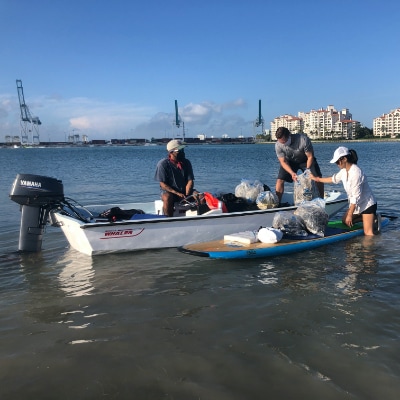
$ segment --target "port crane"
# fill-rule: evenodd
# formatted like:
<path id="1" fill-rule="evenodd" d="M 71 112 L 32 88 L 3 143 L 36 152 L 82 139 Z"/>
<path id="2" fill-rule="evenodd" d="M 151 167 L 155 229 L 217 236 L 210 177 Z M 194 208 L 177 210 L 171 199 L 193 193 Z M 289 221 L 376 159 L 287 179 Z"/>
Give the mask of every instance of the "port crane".
<path id="1" fill-rule="evenodd" d="M 40 119 L 36 116 L 32 116 L 28 107 L 25 102 L 23 88 L 22 84 L 22 80 L 16 80 L 19 101 L 21 116 L 21 122 L 20 120 L 21 128 L 21 144 L 27 144 L 29 139 L 29 133 L 32 132 L 32 144 L 40 144 L 39 135 L 39 125 L 41 125 Z"/>
<path id="2" fill-rule="evenodd" d="M 261 114 L 261 100 L 259 100 L 259 114 L 257 119 L 255 120 L 254 125 L 256 127 L 262 126 L 262 134 L 264 134 L 264 120 Z"/>
<path id="3" fill-rule="evenodd" d="M 180 115 L 179 117 L 178 108 L 178 104 L 176 99 L 175 102 L 175 124 L 177 128 L 179 128 L 182 122 L 183 140 L 184 141 L 185 139 L 185 132 L 184 121 L 182 121 Z"/>

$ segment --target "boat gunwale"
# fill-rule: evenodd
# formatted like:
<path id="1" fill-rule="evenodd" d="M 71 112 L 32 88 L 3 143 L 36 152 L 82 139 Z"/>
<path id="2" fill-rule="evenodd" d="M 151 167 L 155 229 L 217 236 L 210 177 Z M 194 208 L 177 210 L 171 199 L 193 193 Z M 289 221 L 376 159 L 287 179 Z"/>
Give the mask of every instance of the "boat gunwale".
<path id="1" fill-rule="evenodd" d="M 60 213 L 62 212 L 57 212 L 57 214 L 75 221 L 79 224 L 81 229 L 89 229 L 98 227 L 111 226 L 138 225 L 149 224 L 168 223 L 186 221 L 201 220 L 221 218 L 228 218 L 245 216 L 256 215 L 260 215 L 278 212 L 279 211 L 290 211 L 299 207 L 293 204 L 293 206 L 264 209 L 232 212 L 206 215 L 206 214 L 189 216 L 169 217 L 161 216 L 158 218 L 156 214 L 148 214 L 156 216 L 154 218 L 148 219 L 127 220 L 117 221 L 85 222 L 71 216 Z M 347 198 L 340 198 L 330 201 L 329 204 L 343 203 L 348 201 Z"/>
<path id="2" fill-rule="evenodd" d="M 157 217 L 156 213 L 148 215 L 154 215 L 154 218 L 148 219 L 126 220 L 117 221 L 85 222 L 71 216 L 58 212 L 56 213 L 63 217 L 67 217 L 79 223 L 81 229 L 88 229 L 96 227 L 111 226 L 146 224 L 167 223 L 185 221 L 200 220 L 222 218 L 236 217 L 263 214 L 268 214 L 272 212 L 291 210 L 296 209 L 298 206 L 289 206 L 291 207 L 274 208 L 262 210 L 257 210 L 241 211 L 225 213 L 206 215 L 206 214 L 189 216 L 167 217 L 163 216 Z"/>

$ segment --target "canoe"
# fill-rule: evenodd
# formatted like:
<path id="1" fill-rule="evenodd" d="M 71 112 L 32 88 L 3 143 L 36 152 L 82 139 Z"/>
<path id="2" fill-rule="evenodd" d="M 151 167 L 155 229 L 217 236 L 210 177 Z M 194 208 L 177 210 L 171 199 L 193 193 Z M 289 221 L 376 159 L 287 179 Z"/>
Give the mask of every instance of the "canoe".
<path id="1" fill-rule="evenodd" d="M 217 259 L 241 259 L 280 256 L 307 250 L 349 239 L 363 235 L 363 230 L 362 223 L 358 223 L 350 228 L 345 225 L 340 221 L 329 221 L 325 233 L 324 237 L 311 234 L 305 237 L 288 237 L 284 236 L 278 243 L 262 243 L 258 241 L 254 243 L 247 244 L 237 241 L 217 240 L 186 245 L 178 247 L 178 250 L 184 253 L 192 255 Z M 389 223 L 389 218 L 381 218 L 381 227 L 385 226 Z"/>

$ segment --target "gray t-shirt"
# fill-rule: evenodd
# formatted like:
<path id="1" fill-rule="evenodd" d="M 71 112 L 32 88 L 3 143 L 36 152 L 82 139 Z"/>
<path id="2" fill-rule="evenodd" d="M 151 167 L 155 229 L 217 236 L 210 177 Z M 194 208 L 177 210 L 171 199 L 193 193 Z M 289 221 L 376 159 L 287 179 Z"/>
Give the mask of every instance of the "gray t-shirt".
<path id="1" fill-rule="evenodd" d="M 284 157 L 288 162 L 303 163 L 307 161 L 307 157 L 305 153 L 309 152 L 313 153 L 313 147 L 310 139 L 306 135 L 302 134 L 291 134 L 291 142 L 289 146 L 282 144 L 278 141 L 275 144 L 275 149 L 277 157 L 280 158 Z"/>

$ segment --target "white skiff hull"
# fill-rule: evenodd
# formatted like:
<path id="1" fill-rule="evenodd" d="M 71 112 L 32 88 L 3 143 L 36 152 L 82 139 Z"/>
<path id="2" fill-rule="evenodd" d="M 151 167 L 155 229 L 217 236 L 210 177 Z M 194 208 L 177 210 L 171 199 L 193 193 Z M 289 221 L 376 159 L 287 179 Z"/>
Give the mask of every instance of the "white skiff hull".
<path id="1" fill-rule="evenodd" d="M 80 252 L 88 255 L 92 255 L 160 248 L 177 247 L 197 242 L 215 240 L 233 232 L 259 229 L 260 226 L 271 226 L 275 214 L 279 211 L 293 210 L 297 207 L 289 207 L 251 211 L 228 213 L 222 213 L 217 210 L 208 214 L 167 218 L 163 217 L 139 220 L 128 220 L 113 222 L 84 222 L 58 212 L 54 213 L 54 217 L 61 228 L 71 246 Z M 331 192 L 326 199 L 326 210 L 330 217 L 334 215 L 347 205 L 347 197 L 339 192 Z M 129 204 L 135 208 L 135 204 Z"/>

